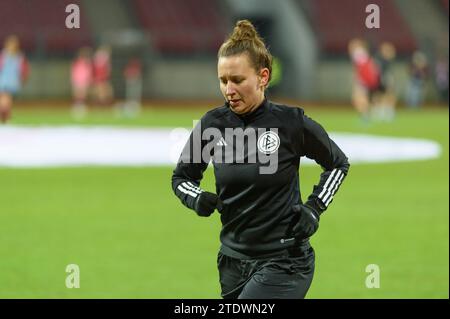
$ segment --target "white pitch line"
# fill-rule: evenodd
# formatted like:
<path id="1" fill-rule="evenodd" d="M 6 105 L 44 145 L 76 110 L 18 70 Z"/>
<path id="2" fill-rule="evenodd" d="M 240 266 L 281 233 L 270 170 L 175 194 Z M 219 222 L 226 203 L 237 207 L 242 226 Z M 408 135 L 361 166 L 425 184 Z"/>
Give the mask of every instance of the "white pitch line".
<path id="1" fill-rule="evenodd" d="M 90 127 L 73 126 L 57 127 L 42 126 L 32 127 L 7 125 L 0 127 L 0 166 L 13 167 L 81 166 L 88 165 L 119 166 L 174 166 L 190 132 L 186 129 L 146 128 L 125 128 L 100 126 Z M 441 148 L 439 144 L 433 141 L 421 139 L 389 137 L 360 134 L 344 133 L 331 133 L 330 135 L 348 156 L 351 164 L 419 160 L 431 159 L 440 156 Z M 316 164 L 305 158 L 301 164 Z M 283 143 L 281 139 L 281 148 Z"/>

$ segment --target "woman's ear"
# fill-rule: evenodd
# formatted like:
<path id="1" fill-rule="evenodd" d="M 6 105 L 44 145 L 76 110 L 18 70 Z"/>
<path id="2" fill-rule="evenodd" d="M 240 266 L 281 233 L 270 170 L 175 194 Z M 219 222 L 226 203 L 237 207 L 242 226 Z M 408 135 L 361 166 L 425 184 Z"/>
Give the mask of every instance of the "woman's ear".
<path id="1" fill-rule="evenodd" d="M 260 85 L 264 87 L 267 87 L 268 83 L 269 85 L 270 72 L 268 68 L 262 68 L 260 71 Z"/>

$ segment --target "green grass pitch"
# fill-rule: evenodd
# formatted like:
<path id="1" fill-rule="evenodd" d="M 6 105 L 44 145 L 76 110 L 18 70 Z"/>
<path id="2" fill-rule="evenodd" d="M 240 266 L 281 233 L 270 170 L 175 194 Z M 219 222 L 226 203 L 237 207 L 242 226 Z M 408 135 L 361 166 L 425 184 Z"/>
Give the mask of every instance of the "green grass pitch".
<path id="1" fill-rule="evenodd" d="M 15 169 L 2 167 L 0 171 L 0 298 L 220 298 L 216 258 L 219 242 L 220 221 L 217 213 L 208 219 L 198 217 L 182 205 L 172 192 L 170 182 L 172 167 L 140 167 L 136 168 L 108 167 L 53 168 L 39 169 Z M 427 138 L 439 142 L 443 150 L 441 157 L 433 160 L 376 164 L 352 165 L 349 175 L 329 209 L 322 218 L 319 232 L 311 239 L 316 253 L 316 274 L 307 298 L 448 298 L 449 206 L 449 130 L 448 111 L 434 108 L 417 111 L 401 110 L 394 124 L 373 124 L 367 127 L 360 126 L 353 111 L 335 108 L 321 109 L 305 107 L 307 113 L 330 131 L 355 132 L 390 136 Z M 92 113 L 82 124 L 158 127 L 192 127 L 192 119 L 199 119 L 206 109 L 185 110 L 181 109 L 147 108 L 139 119 L 118 119 L 104 110 Z M 59 125 L 73 124 L 67 109 L 45 108 L 15 108 L 13 124 L 30 125 L 40 124 Z M 301 167 L 301 185 L 304 196 L 309 194 L 320 173 L 320 167 Z M 80 289 L 69 289 L 65 287 L 66 266 L 73 263 L 80 266 Z M 380 288 L 368 289 L 365 285 L 366 276 L 365 267 L 376 263 L 380 268 Z M 208 169 L 202 188 L 214 191 L 213 173 Z"/>

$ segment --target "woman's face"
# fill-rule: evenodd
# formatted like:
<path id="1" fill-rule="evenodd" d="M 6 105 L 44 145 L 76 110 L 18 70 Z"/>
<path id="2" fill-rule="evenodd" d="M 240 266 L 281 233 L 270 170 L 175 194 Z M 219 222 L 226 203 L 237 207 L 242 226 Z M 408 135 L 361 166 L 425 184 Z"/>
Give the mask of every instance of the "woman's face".
<path id="1" fill-rule="evenodd" d="M 19 42 L 17 38 L 15 37 L 11 37 L 7 39 L 5 43 L 5 50 L 10 53 L 13 54 L 15 54 L 19 49 Z"/>
<path id="2" fill-rule="evenodd" d="M 269 70 L 265 67 L 258 72 L 251 66 L 247 53 L 218 58 L 218 75 L 220 83 L 220 90 L 234 112 L 238 114 L 244 114 L 252 111 L 264 101 L 264 91 L 269 79 Z"/>

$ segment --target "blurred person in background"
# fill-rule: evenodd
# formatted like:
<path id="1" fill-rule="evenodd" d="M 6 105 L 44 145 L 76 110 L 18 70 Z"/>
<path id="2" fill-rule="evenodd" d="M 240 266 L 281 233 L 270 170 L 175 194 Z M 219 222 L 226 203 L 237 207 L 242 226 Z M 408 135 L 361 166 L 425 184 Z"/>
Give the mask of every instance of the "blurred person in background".
<path id="1" fill-rule="evenodd" d="M 389 42 L 382 42 L 379 47 L 375 60 L 379 68 L 380 74 L 380 84 L 377 91 L 374 95 L 374 104 L 373 115 L 376 119 L 389 122 L 393 120 L 395 116 L 395 108 L 397 100 L 395 89 L 395 82 L 392 68 L 396 55 L 396 50 L 393 44 Z"/>
<path id="2" fill-rule="evenodd" d="M 138 115 L 140 111 L 141 107 L 142 89 L 142 63 L 138 58 L 134 57 L 129 60 L 124 69 L 123 74 L 125 81 L 125 102 L 119 106 L 119 115 L 127 117 L 134 117 Z"/>
<path id="3" fill-rule="evenodd" d="M 354 67 L 353 83 L 352 90 L 352 103 L 359 114 L 363 123 L 367 123 L 370 118 L 370 111 L 374 101 L 374 94 L 380 90 L 381 81 L 379 68 L 375 61 L 371 56 L 366 43 L 360 39 L 354 39 L 349 42 L 348 49 L 350 57 Z"/>
<path id="4" fill-rule="evenodd" d="M 3 49 L 0 53 L 0 122 L 5 123 L 10 119 L 14 96 L 19 92 L 26 80 L 29 74 L 29 64 L 24 54 L 20 50 L 20 45 L 18 37 L 14 35 L 11 35 L 6 38 Z"/>
<path id="5" fill-rule="evenodd" d="M 434 67 L 434 78 L 435 84 L 439 94 L 439 98 L 440 102 L 448 106 L 449 100 L 449 68 L 448 57 L 443 54 L 439 54 L 438 58 Z"/>
<path id="6" fill-rule="evenodd" d="M 408 107 L 414 108 L 418 108 L 422 105 L 424 97 L 424 91 L 425 85 L 428 75 L 428 60 L 425 54 L 421 51 L 417 51 L 413 53 L 413 54 L 409 68 L 409 81 L 406 92 L 406 102 Z"/>
<path id="7" fill-rule="evenodd" d="M 312 281 L 315 268 L 315 252 L 309 240 L 318 230 L 320 218 L 331 202 L 348 172 L 349 164 L 346 156 L 328 135 L 322 126 L 304 114 L 303 109 L 274 103 L 266 98 L 266 90 L 270 82 L 272 69 L 272 56 L 250 21 L 242 20 L 237 22 L 232 34 L 221 46 L 218 53 L 218 76 L 220 89 L 225 99 L 224 105 L 211 110 L 204 115 L 191 133 L 172 176 L 172 190 L 184 205 L 203 217 L 208 217 L 217 209 L 220 214 L 222 225 L 220 236 L 221 245 L 217 258 L 222 298 L 229 299 L 305 298 Z M 304 203 L 301 199 L 299 169 L 301 156 L 314 159 L 323 169 L 319 180 Z M 216 193 L 209 192 L 200 188 L 200 183 L 211 159 L 214 169 Z M 222 162 L 222 155 L 241 153 L 244 158 L 228 161 Z M 268 166 L 262 163 L 261 156 L 271 155 L 275 162 Z M 229 136 L 228 130 L 236 128 L 238 132 Z M 251 160 L 252 154 L 258 154 L 259 160 Z M 270 172 L 261 171 L 265 168 L 270 168 Z M 253 139 L 246 135 L 253 134 Z"/>
<path id="8" fill-rule="evenodd" d="M 101 45 L 96 51 L 93 57 L 93 72 L 94 92 L 97 103 L 102 106 L 108 106 L 112 104 L 113 100 L 113 90 L 112 86 L 110 82 L 111 72 L 111 48 L 105 45 Z"/>
<path id="9" fill-rule="evenodd" d="M 87 47 L 84 47 L 80 49 L 76 58 L 73 62 L 71 66 L 71 80 L 73 100 L 72 111 L 72 116 L 77 120 L 81 119 L 85 116 L 87 111 L 86 100 L 88 96 L 90 88 L 92 84 L 93 76 L 91 56 L 91 49 Z"/>

